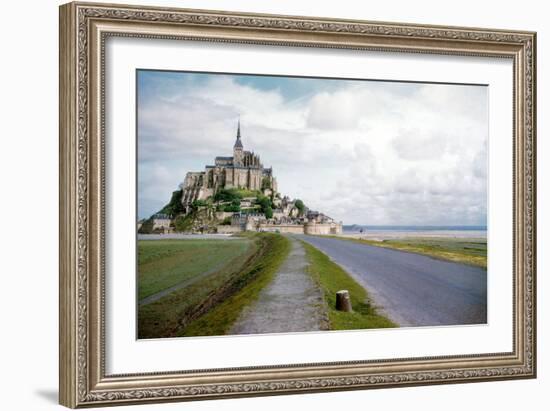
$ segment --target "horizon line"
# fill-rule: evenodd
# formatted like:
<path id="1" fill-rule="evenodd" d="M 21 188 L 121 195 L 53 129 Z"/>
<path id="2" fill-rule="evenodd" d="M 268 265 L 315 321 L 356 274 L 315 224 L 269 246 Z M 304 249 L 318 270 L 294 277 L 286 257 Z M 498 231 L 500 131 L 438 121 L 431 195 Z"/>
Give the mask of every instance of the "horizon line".
<path id="1" fill-rule="evenodd" d="M 353 223 L 349 224 L 342 224 L 345 226 L 359 226 L 382 227 L 430 227 L 434 228 L 443 227 L 470 227 L 487 228 L 487 225 L 465 224 L 451 224 L 447 225 L 441 224 L 368 224 Z"/>

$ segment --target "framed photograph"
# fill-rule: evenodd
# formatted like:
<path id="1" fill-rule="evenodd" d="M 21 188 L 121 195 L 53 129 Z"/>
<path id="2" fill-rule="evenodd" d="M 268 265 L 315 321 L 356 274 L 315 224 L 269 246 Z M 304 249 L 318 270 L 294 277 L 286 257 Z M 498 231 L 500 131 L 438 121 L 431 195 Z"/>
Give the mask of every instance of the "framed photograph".
<path id="1" fill-rule="evenodd" d="M 528 32 L 99 4 L 70 3 L 60 7 L 60 403 L 71 408 L 159 401 L 192 400 L 536 377 L 535 87 L 536 34 Z"/>

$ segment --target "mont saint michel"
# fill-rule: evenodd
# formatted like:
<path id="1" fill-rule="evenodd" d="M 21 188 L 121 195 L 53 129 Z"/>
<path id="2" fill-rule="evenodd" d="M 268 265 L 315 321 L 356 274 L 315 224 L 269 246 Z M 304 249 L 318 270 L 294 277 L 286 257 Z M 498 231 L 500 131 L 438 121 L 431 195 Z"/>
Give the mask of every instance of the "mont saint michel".
<path id="1" fill-rule="evenodd" d="M 136 138 L 137 162 L 136 219 L 129 209 L 132 229 L 136 223 L 136 339 L 149 339 L 243 335 L 264 334 L 359 330 L 404 327 L 426 327 L 487 324 L 487 87 L 481 86 L 262 75 L 138 69 L 136 93 Z M 311 344 L 307 350 L 324 350 L 328 348 Z"/>
<path id="2" fill-rule="evenodd" d="M 342 234 L 342 222 L 338 222 L 321 212 L 309 209 L 301 199 L 292 199 L 279 192 L 276 178 L 272 167 L 264 167 L 259 154 L 244 149 L 240 120 L 238 121 L 232 156 L 216 156 L 213 165 L 206 165 L 203 171 L 189 171 L 168 205 L 145 221 L 141 221 L 138 225 L 139 233 L 169 233 L 173 232 L 208 233 L 235 233 L 243 231 L 327 235 Z"/>

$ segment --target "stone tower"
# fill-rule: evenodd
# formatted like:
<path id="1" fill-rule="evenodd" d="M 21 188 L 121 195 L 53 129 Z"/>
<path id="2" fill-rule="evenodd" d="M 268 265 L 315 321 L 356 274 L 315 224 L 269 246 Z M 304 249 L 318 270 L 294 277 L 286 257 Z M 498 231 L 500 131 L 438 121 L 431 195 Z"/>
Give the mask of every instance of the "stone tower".
<path id="1" fill-rule="evenodd" d="M 233 162 L 234 166 L 241 167 L 243 166 L 243 145 L 241 140 L 240 127 L 240 118 L 238 124 L 237 136 L 236 141 L 233 148 Z"/>

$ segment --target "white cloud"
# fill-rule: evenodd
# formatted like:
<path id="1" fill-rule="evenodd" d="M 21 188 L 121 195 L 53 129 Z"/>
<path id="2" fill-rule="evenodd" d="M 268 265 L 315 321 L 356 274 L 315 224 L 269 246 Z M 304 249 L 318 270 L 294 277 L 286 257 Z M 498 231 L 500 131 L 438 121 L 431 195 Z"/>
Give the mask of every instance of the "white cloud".
<path id="1" fill-rule="evenodd" d="M 435 224 L 440 225 L 485 224 L 486 216 L 487 109 L 486 88 L 479 86 L 428 85 L 354 81 L 341 82 L 341 86 L 310 91 L 299 98 L 288 99 L 282 89 L 261 90 L 224 77 L 211 76 L 207 81 L 171 89 L 169 93 L 156 93 L 139 103 L 139 173 L 148 175 L 139 181 L 140 214 L 152 212 L 164 205 L 187 171 L 196 171 L 211 163 L 216 155 L 230 155 L 235 136 L 236 120 L 240 114 L 244 147 L 259 153 L 265 166 L 273 166 L 281 192 L 303 199 L 306 204 L 346 223 L 381 224 Z"/>

